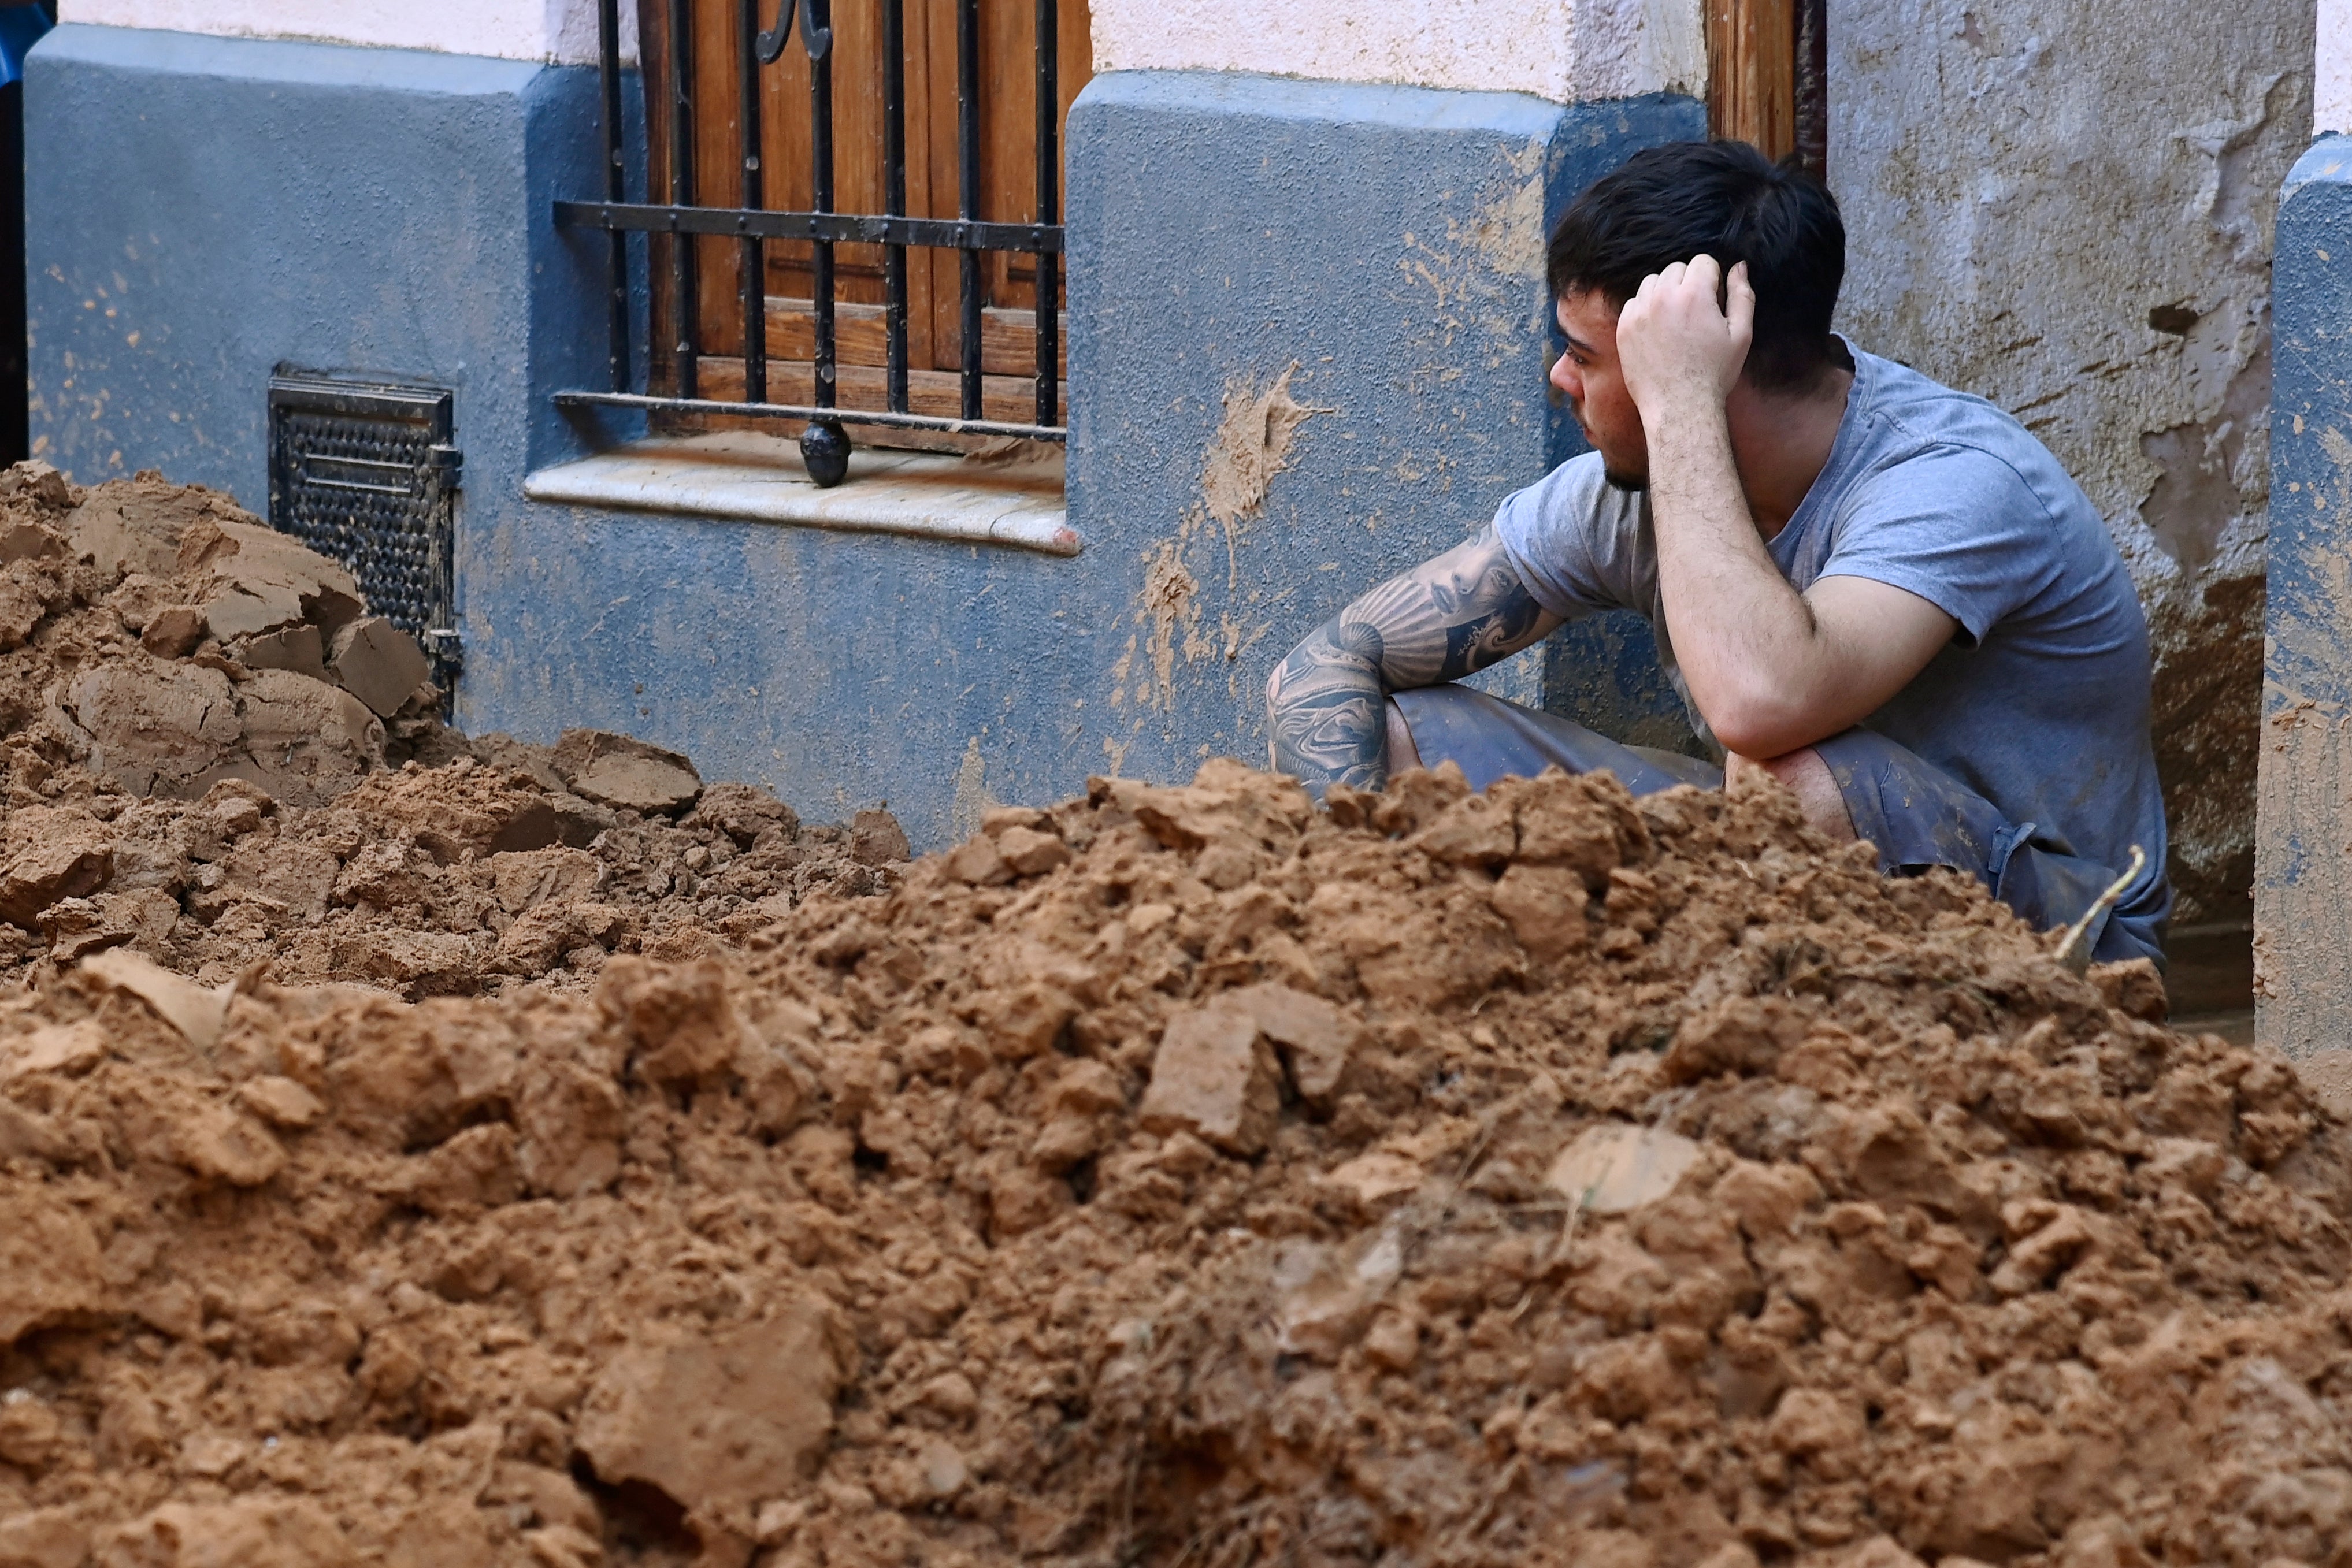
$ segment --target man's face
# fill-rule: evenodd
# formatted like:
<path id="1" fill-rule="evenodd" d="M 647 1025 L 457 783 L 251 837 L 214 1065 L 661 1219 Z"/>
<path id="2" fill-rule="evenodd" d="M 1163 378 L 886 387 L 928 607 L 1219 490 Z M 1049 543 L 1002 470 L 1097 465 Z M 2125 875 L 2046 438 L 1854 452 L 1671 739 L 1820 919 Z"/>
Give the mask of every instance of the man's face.
<path id="1" fill-rule="evenodd" d="M 1616 331 L 1619 308 L 1598 290 L 1585 290 L 1560 297 L 1555 314 L 1567 340 L 1566 350 L 1554 364 L 1549 380 L 1566 398 L 1588 442 L 1601 454 L 1608 481 L 1622 489 L 1642 490 L 1648 483 L 1646 439 L 1640 415 L 1623 381 L 1617 353 Z"/>

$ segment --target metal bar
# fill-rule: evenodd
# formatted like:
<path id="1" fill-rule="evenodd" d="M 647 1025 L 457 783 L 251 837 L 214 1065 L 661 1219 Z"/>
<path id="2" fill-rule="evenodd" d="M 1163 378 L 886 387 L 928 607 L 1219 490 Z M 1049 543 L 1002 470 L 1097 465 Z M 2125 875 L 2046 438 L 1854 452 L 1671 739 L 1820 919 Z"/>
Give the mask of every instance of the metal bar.
<path id="1" fill-rule="evenodd" d="M 739 126 L 740 136 L 741 207 L 755 210 L 764 204 L 764 183 L 761 163 L 762 123 L 758 50 L 760 0 L 740 0 L 738 37 L 739 63 Z M 746 402 L 763 402 L 767 396 L 764 243 L 758 235 L 747 235 L 741 239 L 739 263 L 743 329 Z"/>
<path id="2" fill-rule="evenodd" d="M 886 214 L 902 216 L 906 209 L 906 147 L 904 0 L 881 0 L 884 40 L 884 204 Z M 885 246 L 887 399 L 888 409 L 903 413 L 908 410 L 908 287 L 905 246 L 895 243 Z"/>
<path id="3" fill-rule="evenodd" d="M 978 419 L 947 418 L 894 412 L 849 410 L 824 407 L 656 397 L 639 394 L 588 392 L 565 392 L 553 394 L 558 406 L 607 406 L 866 425 L 1059 442 L 1066 440 L 1067 429 Z"/>
<path id="4" fill-rule="evenodd" d="M 1035 0 L 1036 90 L 1035 164 L 1036 221 L 1042 225 L 1056 224 L 1058 209 L 1059 159 L 1057 150 L 1058 116 L 1057 0 Z M 1058 292 L 1055 256 L 1042 249 L 1033 254 L 1037 364 L 1035 392 L 1037 423 L 1050 426 L 1057 422 Z"/>
<path id="5" fill-rule="evenodd" d="M 757 210 L 667 204 L 559 201 L 553 206 L 559 226 L 661 233 L 682 232 L 738 236 L 752 233 L 768 239 L 824 239 L 832 243 L 887 244 L 973 250 L 1063 253 L 1065 234 L 1059 225 L 936 219 L 874 214 Z"/>
<path id="6" fill-rule="evenodd" d="M 835 400 L 835 254 L 832 241 L 817 236 L 813 245 L 813 293 L 814 339 L 814 392 L 817 405 L 830 409 Z M 829 213 L 835 198 L 834 110 L 832 87 L 832 55 L 830 49 L 810 60 L 813 138 L 813 206 L 817 214 Z M 819 0 L 817 25 L 829 25 L 829 0 Z"/>
<path id="7" fill-rule="evenodd" d="M 691 0 L 669 0 L 667 41 L 669 89 L 668 96 L 669 194 L 672 205 L 682 206 L 693 202 L 691 46 Z M 672 300 L 675 316 L 674 375 L 678 396 L 691 398 L 697 390 L 697 323 L 698 307 L 692 230 L 673 227 L 671 246 Z"/>
<path id="8" fill-rule="evenodd" d="M 980 196 L 980 109 L 978 0 L 957 0 L 959 216 L 967 223 L 978 219 Z M 960 254 L 962 413 L 967 419 L 978 418 L 982 407 L 981 285 L 978 251 L 967 246 Z"/>
<path id="9" fill-rule="evenodd" d="M 608 200 L 618 203 L 626 197 L 623 117 L 623 89 L 620 65 L 619 0 L 599 0 L 600 75 L 605 159 L 605 191 Z M 616 229 L 609 235 L 608 367 L 614 391 L 627 392 L 631 384 L 628 263 L 626 235 Z"/>

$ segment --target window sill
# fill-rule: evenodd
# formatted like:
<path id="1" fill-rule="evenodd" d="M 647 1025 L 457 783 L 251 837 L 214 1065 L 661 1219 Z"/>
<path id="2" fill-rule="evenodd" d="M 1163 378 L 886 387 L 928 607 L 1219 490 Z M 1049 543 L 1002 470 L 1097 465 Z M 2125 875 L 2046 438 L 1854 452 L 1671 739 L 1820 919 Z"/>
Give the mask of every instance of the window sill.
<path id="1" fill-rule="evenodd" d="M 791 439 L 739 433 L 645 439 L 583 459 L 538 471 L 525 477 L 524 493 L 530 500 L 609 509 L 753 521 L 1010 546 L 1067 558 L 1080 553 L 1084 542 L 1067 522 L 1061 453 L 1002 460 L 863 447 L 851 455 L 847 480 L 833 489 L 820 489 L 809 479 Z"/>

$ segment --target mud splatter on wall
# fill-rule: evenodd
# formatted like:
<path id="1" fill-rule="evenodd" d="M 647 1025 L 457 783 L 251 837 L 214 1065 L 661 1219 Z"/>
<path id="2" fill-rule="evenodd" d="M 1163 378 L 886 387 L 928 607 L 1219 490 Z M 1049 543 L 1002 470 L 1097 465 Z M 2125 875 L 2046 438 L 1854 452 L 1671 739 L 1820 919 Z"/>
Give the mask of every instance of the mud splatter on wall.
<path id="1" fill-rule="evenodd" d="M 2250 907 L 2268 485 L 2270 238 L 2279 183 L 2310 135 L 2313 14 L 2307 0 L 2252 0 L 2226 6 L 2097 5 L 2080 0 L 1832 0 L 1831 173 L 1847 217 L 1851 260 L 1841 327 L 1862 347 L 1894 357 L 2014 412 L 2064 461 L 2109 523 L 2147 605 L 2158 657 L 2155 731 L 2171 821 L 2180 924 L 2246 920 Z"/>
<path id="2" fill-rule="evenodd" d="M 1178 657 L 1189 664 L 1217 657 L 1228 662 L 1272 629 L 1269 622 L 1244 622 L 1232 609 L 1239 584 L 1238 540 L 1244 522 L 1262 513 L 1275 476 L 1290 464 L 1299 428 L 1310 416 L 1339 411 L 1300 403 L 1290 392 L 1298 366 L 1295 361 L 1262 386 L 1246 375 L 1229 382 L 1223 398 L 1223 416 L 1202 456 L 1197 498 L 1182 513 L 1174 537 L 1160 540 L 1147 552 L 1144 578 L 1131 613 L 1145 668 L 1139 672 L 1132 651 L 1118 665 L 1111 706 L 1120 707 L 1132 698 L 1139 706 L 1167 711 L 1175 704 Z M 1204 553 L 1214 558 L 1196 564 L 1222 580 L 1224 610 L 1217 628 L 1207 627 L 1199 595 L 1202 580 L 1193 558 Z"/>

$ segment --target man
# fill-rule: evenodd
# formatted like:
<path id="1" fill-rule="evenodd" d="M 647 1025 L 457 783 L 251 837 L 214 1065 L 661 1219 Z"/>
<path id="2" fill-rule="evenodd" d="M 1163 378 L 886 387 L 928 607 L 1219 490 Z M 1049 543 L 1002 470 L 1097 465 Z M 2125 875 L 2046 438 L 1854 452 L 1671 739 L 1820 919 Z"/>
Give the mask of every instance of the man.
<path id="1" fill-rule="evenodd" d="M 1990 404 L 1849 346 L 1829 329 L 1843 268 L 1843 225 L 1825 187 L 1739 143 L 1708 141 L 1648 149 L 1582 193 L 1550 239 L 1548 274 L 1567 349 L 1550 372 L 1593 449 L 1509 498 L 1478 536 L 1361 596 L 1289 653 L 1268 685 L 1276 763 L 1318 790 L 1333 782 L 1378 789 L 1393 768 L 1455 760 L 1479 789 L 1506 775 L 1608 767 L 1638 793 L 1682 782 L 1739 784 L 1750 769 L 1782 780 L 1824 834 L 1870 840 L 1890 875 L 1943 864 L 1969 873 L 2039 927 L 2073 923 L 2144 849 L 2147 861 L 2095 934 L 2096 958 L 2161 957 L 2168 906 L 2163 813 L 2149 739 L 2150 656 L 2142 611 L 2100 517 L 2054 458 L 2018 423 Z M 1533 644 L 1570 618 L 1618 606 L 1644 613 L 1696 730 L 1726 767 L 1616 745 L 1578 725 L 1449 683 Z"/>

